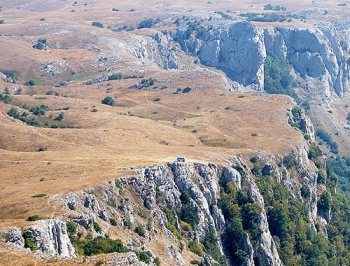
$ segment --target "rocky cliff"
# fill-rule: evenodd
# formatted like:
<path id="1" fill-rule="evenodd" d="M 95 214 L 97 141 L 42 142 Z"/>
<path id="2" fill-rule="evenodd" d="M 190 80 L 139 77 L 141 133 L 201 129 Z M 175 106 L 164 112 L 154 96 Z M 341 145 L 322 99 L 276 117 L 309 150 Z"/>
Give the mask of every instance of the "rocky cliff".
<path id="1" fill-rule="evenodd" d="M 288 190 L 292 197 L 307 207 L 310 220 L 310 228 L 315 231 L 315 223 L 320 219 L 317 214 L 317 195 L 322 189 L 316 183 L 318 170 L 308 158 L 309 144 L 302 145 L 284 158 L 261 152 L 255 157 L 254 167 L 238 156 L 234 156 L 224 166 L 210 163 L 182 163 L 176 162 L 133 169 L 134 175 L 113 180 L 104 185 L 64 195 L 60 200 L 65 213 L 59 220 L 44 220 L 22 230 L 14 229 L 9 232 L 7 239 L 19 248 L 28 247 L 41 250 L 44 256 L 67 258 L 80 254 L 90 255 L 99 254 L 87 248 L 89 241 L 120 238 L 129 252 L 115 260 L 116 265 L 132 265 L 141 261 L 140 252 L 145 252 L 153 264 L 160 261 L 168 265 L 187 265 L 189 260 L 199 258 L 189 250 L 201 256 L 204 263 L 210 265 L 283 265 L 271 230 L 274 226 L 267 216 L 271 209 L 265 201 L 266 191 L 261 192 L 261 182 L 265 181 L 264 177 L 271 177 L 272 182 L 283 184 Z M 226 200 L 232 194 L 236 197 L 242 217 L 243 235 L 239 238 L 238 243 L 233 242 L 231 231 L 232 221 L 231 210 Z M 236 245 L 237 251 L 243 254 L 238 257 L 232 253 L 232 245 Z M 309 192 L 308 198 L 301 194 L 302 186 Z M 252 216 L 248 219 L 243 217 L 246 210 Z M 292 160 L 295 166 L 290 166 L 288 160 Z M 236 199 L 231 197 L 232 204 Z M 82 250 L 81 245 L 86 245 Z"/>
<path id="2" fill-rule="evenodd" d="M 325 97 L 330 97 L 334 95 L 342 96 L 344 91 L 348 90 L 349 79 L 347 46 L 348 40 L 332 25 L 323 24 L 318 27 L 311 26 L 295 27 L 258 27 L 249 21 L 239 20 L 220 22 L 212 20 L 202 25 L 188 23 L 180 26 L 171 33 L 175 40 L 179 42 L 182 49 L 199 58 L 202 64 L 220 69 L 232 80 L 238 83 L 240 88 L 248 87 L 257 90 L 264 90 L 264 64 L 266 56 L 266 51 L 271 51 L 279 57 L 288 61 L 296 75 L 306 82 L 303 87 L 306 91 L 317 90 Z"/>

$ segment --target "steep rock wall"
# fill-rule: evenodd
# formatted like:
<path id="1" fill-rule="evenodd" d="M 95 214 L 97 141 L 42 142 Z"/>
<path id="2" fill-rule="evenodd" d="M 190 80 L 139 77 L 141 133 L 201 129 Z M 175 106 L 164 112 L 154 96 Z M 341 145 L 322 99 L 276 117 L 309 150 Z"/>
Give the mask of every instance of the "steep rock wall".
<path id="1" fill-rule="evenodd" d="M 342 96 L 344 91 L 348 90 L 349 77 L 347 52 L 342 48 L 340 35 L 335 27 L 328 25 L 317 27 L 280 27 L 260 28 L 249 22 L 237 20 L 238 21 L 209 23 L 205 28 L 207 33 L 203 36 L 196 35 L 196 30 L 190 35 L 189 27 L 180 27 L 171 33 L 180 44 L 182 49 L 198 57 L 202 64 L 220 69 L 226 73 L 227 77 L 243 86 L 256 90 L 264 90 L 264 64 L 267 49 L 271 51 L 281 58 L 285 59 L 290 63 L 294 70 L 307 83 L 304 87 L 305 91 L 313 90 L 317 84 L 325 97 L 330 97 L 334 95 Z"/>

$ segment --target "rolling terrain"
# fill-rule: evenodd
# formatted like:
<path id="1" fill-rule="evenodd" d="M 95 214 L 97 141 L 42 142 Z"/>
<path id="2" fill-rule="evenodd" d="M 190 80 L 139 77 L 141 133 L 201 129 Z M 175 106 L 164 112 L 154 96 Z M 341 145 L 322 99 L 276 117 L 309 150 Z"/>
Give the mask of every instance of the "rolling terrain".
<path id="1" fill-rule="evenodd" d="M 257 164 L 250 158 L 258 158 L 259 167 L 269 163 L 277 169 L 275 173 L 295 197 L 303 201 L 309 210 L 311 229 L 318 222 L 326 227 L 326 215 L 317 212 L 317 203 L 301 197 L 298 191 L 307 183 L 318 200 L 326 188 L 326 184 L 311 184 L 317 174 L 314 160 L 308 156 L 309 148 L 316 143 L 312 126 L 307 119 L 307 129 L 290 124 L 298 103 L 290 96 L 279 94 L 267 94 L 263 89 L 253 90 L 254 86 L 238 85 L 224 68 L 216 67 L 200 58 L 199 43 L 205 40 L 198 37 L 198 27 L 193 47 L 197 54 L 191 51 L 191 43 L 181 43 L 181 22 L 200 20 L 208 33 L 211 29 L 212 20 L 219 25 L 243 20 L 240 13 L 275 13 L 271 10 L 265 11 L 266 1 L 170 1 L 68 1 L 64 0 L 34 1 L 19 0 L 13 1 L 0 0 L 0 69 L 0 94 L 11 98 L 0 102 L 0 230 L 5 231 L 15 227 L 24 228 L 34 224 L 27 217 L 38 215 L 43 219 L 61 219 L 67 221 L 77 214 L 69 212 L 61 200 L 68 194 L 95 189 L 99 198 L 110 180 L 141 175 L 140 171 L 153 165 L 167 165 L 176 181 L 176 166 L 166 164 L 184 156 L 189 170 L 194 163 L 194 173 L 200 172 L 196 165 L 211 163 L 218 165 L 217 176 L 222 172 L 221 165 L 229 167 L 238 162 L 247 170 Z M 340 155 L 348 156 L 350 143 L 346 117 L 349 100 L 347 87 L 340 96 L 332 90 L 329 94 L 317 93 L 325 88 L 315 81 L 308 92 L 301 74 L 295 71 L 296 89 L 303 100 L 307 100 L 311 106 L 307 112 L 315 126 L 326 129 L 339 145 Z M 286 10 L 277 13 L 295 15 L 290 21 L 250 22 L 257 29 L 295 28 L 308 29 L 322 22 L 344 21 L 349 13 L 348 6 L 339 5 L 337 1 L 298 1 L 282 3 Z M 77 262 L 95 266 L 98 261 L 111 260 L 110 255 L 102 255 L 89 261 L 81 257 L 64 260 L 43 260 L 30 253 L 17 250 L 7 243 L 0 243 L 0 265 L 70 265 Z M 181 244 L 162 235 L 146 244 L 167 265 L 185 265 L 169 257 L 163 242 Z M 140 195 L 132 183 L 125 181 L 122 188 L 131 190 L 126 194 L 139 208 Z M 293 154 L 302 166 L 296 169 L 283 166 L 283 157 Z M 118 231 L 105 232 L 126 241 L 136 236 L 123 227 Z M 186 248 L 182 256 L 184 263 L 201 258 Z M 259 255 L 251 255 L 250 266 L 263 261 L 260 249 L 254 247 Z M 151 27 L 140 27 L 140 22 L 154 18 Z M 44 114 L 34 115 L 34 107 L 45 109 Z M 19 112 L 18 118 L 8 114 L 12 107 Z M 254 186 L 247 182 L 254 176 L 250 172 L 243 186 Z M 102 104 L 106 97 L 113 100 L 113 104 Z M 282 265 L 280 259 L 275 262 L 259 265 Z M 35 119 L 36 127 L 23 121 Z M 136 221 L 148 223 L 142 214 Z M 280 1 L 272 0 L 268 4 L 279 5 Z M 263 230 L 272 240 L 268 227 Z M 179 194 L 184 189 L 177 183 Z M 305 172 L 311 177 L 305 182 Z M 326 148 L 324 154 L 331 154 Z"/>

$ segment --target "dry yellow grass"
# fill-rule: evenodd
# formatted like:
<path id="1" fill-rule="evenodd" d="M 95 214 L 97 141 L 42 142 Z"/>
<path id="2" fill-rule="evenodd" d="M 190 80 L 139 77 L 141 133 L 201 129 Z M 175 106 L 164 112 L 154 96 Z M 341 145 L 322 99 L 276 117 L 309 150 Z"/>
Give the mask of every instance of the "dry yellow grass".
<path id="1" fill-rule="evenodd" d="M 56 109 L 69 106 L 70 110 L 64 111 L 66 123 L 76 124 L 79 128 L 65 129 L 35 128 L 9 117 L 6 113 L 12 106 L 0 103 L 0 229 L 29 225 L 25 218 L 36 213 L 45 218 L 50 218 L 60 215 L 61 211 L 56 200 L 62 194 L 96 185 L 117 177 L 130 175 L 131 172 L 119 169 L 128 166 L 140 166 L 173 161 L 178 156 L 184 156 L 190 161 L 205 161 L 224 163 L 234 154 L 238 153 L 247 158 L 261 150 L 277 154 L 283 154 L 302 141 L 302 134 L 288 126 L 286 114 L 293 104 L 289 97 L 256 93 L 227 92 L 223 90 L 224 82 L 222 75 L 193 64 L 192 59 L 179 52 L 182 64 L 179 71 L 162 71 L 155 66 L 143 65 L 141 61 L 118 50 L 118 45 L 110 41 L 112 37 L 129 40 L 127 33 L 112 33 L 106 26 L 136 26 L 139 21 L 146 18 L 161 16 L 162 12 L 182 12 L 189 9 L 200 10 L 243 12 L 261 12 L 266 1 L 241 1 L 233 5 L 232 1 L 188 1 L 148 1 L 146 9 L 144 1 L 121 2 L 101 1 L 91 1 L 86 5 L 78 0 L 78 6 L 72 6 L 73 1 L 50 1 L 46 4 L 21 0 L 4 3 L 0 16 L 6 23 L 1 25 L 0 69 L 16 70 L 21 84 L 33 77 L 41 80 L 47 85 L 30 87 L 19 85 L 25 90 L 21 95 L 11 95 L 14 104 L 36 106 L 43 104 L 49 107 L 48 115 L 56 116 L 61 112 Z M 158 88 L 166 85 L 165 89 L 129 89 L 141 78 L 107 82 L 88 86 L 82 85 L 82 81 L 108 72 L 91 66 L 99 58 L 106 54 L 110 56 L 117 55 L 121 57 L 119 65 L 113 68 L 112 72 L 134 73 L 132 69 L 145 70 L 145 78 L 158 78 Z M 78 74 L 74 75 L 63 71 L 59 77 L 40 76 L 36 69 L 46 60 L 68 62 Z M 42 261 L 29 258 L 18 253 L 0 250 L 1 265 L 42 265 Z M 47 38 L 51 43 L 60 43 L 61 49 L 36 50 L 32 48 L 33 42 L 40 38 Z M 285 4 L 290 12 L 315 7 L 309 1 L 300 1 Z M 112 107 L 100 104 L 105 96 L 116 97 L 117 106 Z M 192 88 L 190 93 L 173 94 L 176 90 L 188 86 Z M 91 26 L 91 21 L 100 21 L 105 25 L 104 30 Z M 65 79 L 74 81 L 64 87 L 52 87 Z M 13 85 L 0 81 L 0 91 Z M 54 265 L 69 265 L 70 261 L 47 263 Z M 61 96 L 45 95 L 48 90 L 58 92 Z M 324 1 L 316 5 L 337 5 L 332 1 Z M 42 198 L 31 198 L 38 193 L 47 194 Z M 77 64 L 82 64 L 87 67 L 82 71 Z M 111 12 L 112 7 L 118 8 L 120 12 Z M 46 151 L 38 152 L 39 147 L 46 147 Z M 272 4 L 280 4 L 280 1 L 268 1 Z"/>
<path id="2" fill-rule="evenodd" d="M 123 81 L 109 82 L 112 89 L 108 94 L 104 84 L 84 86 L 74 83 L 62 89 L 64 93 L 68 93 L 74 97 L 45 95 L 45 88 L 35 87 L 36 95 L 13 95 L 13 102 L 19 105 L 26 103 L 31 106 L 44 104 L 53 109 L 70 106 L 70 110 L 64 111 L 65 119 L 81 127 L 69 129 L 38 128 L 29 126 L 6 115 L 11 105 L 0 103 L 0 118 L 2 126 L 0 130 L 1 150 L 1 181 L 0 196 L 2 203 L 0 207 L 0 219 L 24 219 L 30 215 L 37 213 L 46 218 L 53 217 L 58 211 L 54 202 L 56 195 L 84 188 L 120 176 L 130 174 L 117 169 L 121 167 L 162 163 L 173 160 L 178 156 L 184 156 L 191 160 L 219 162 L 221 156 L 231 156 L 234 152 L 243 153 L 261 150 L 282 154 L 292 147 L 301 142 L 302 136 L 288 125 L 286 114 L 292 103 L 290 98 L 278 95 L 263 95 L 256 93 L 225 92 L 217 85 L 211 83 L 212 78 L 206 79 L 204 73 L 201 77 L 193 78 L 189 84 L 207 84 L 207 89 L 194 89 L 189 93 L 172 94 L 179 86 L 187 83 L 183 80 L 162 90 L 142 90 L 126 88 Z M 112 107 L 101 104 L 101 100 L 107 95 L 116 96 L 117 106 Z M 38 193 L 48 194 L 43 198 L 31 198 Z M 56 116 L 60 111 L 48 111 L 47 115 Z M 171 73 L 159 73 L 163 80 Z M 46 151 L 38 152 L 39 147 L 46 147 Z M 94 107 L 99 112 L 90 112 Z M 38 100 L 39 95 L 47 99 Z"/>

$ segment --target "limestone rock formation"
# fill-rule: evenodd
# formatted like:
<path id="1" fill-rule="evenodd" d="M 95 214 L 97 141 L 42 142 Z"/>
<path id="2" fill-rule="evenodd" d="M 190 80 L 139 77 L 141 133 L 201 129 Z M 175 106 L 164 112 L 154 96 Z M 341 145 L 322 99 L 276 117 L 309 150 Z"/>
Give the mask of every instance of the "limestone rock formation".
<path id="1" fill-rule="evenodd" d="M 303 86 L 307 93 L 321 86 L 321 93 L 328 98 L 335 95 L 342 96 L 344 91 L 348 90 L 349 75 L 346 52 L 342 49 L 339 31 L 333 26 L 325 24 L 319 27 L 277 27 L 261 28 L 247 21 L 236 20 L 228 22 L 214 22 L 206 24 L 205 29 L 207 33 L 203 36 L 191 32 L 188 25 L 179 27 L 171 33 L 180 44 L 183 51 L 191 53 L 199 58 L 202 64 L 220 69 L 232 80 L 237 82 L 242 86 L 257 90 L 264 90 L 264 63 L 266 56 L 266 51 L 271 51 L 279 57 L 288 61 L 291 65 L 295 74 L 300 76 L 307 84 Z"/>
<path id="2" fill-rule="evenodd" d="M 32 237 L 35 245 L 40 249 L 43 253 L 53 257 L 67 258 L 74 257 L 77 255 L 73 246 L 72 245 L 67 233 L 66 224 L 59 220 L 42 220 L 31 226 L 24 229 L 24 233 L 28 236 Z"/>

